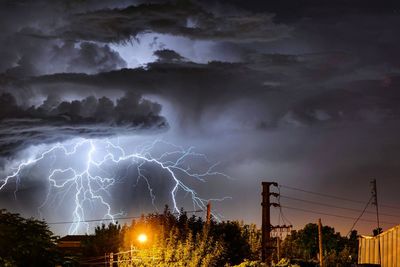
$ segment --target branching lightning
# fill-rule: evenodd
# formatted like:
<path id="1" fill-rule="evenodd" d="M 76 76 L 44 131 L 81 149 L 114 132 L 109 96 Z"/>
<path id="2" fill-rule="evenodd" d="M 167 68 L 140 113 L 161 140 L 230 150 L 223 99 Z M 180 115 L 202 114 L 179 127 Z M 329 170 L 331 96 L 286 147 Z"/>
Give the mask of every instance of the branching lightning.
<path id="1" fill-rule="evenodd" d="M 48 192 L 38 212 L 47 205 L 54 194 L 62 200 L 71 192 L 74 199 L 74 205 L 72 215 L 73 222 L 69 229 L 69 234 L 76 234 L 83 225 L 89 233 L 89 225 L 86 221 L 87 205 L 100 206 L 103 214 L 103 219 L 110 219 L 114 222 L 122 212 L 113 213 L 113 209 L 107 196 L 110 196 L 110 188 L 122 179 L 118 174 L 106 171 L 111 168 L 116 169 L 123 167 L 128 169 L 135 166 L 137 172 L 137 179 L 145 182 L 154 207 L 156 197 L 150 180 L 152 176 L 146 175 L 145 164 L 151 164 L 167 174 L 166 178 L 174 185 L 170 193 L 173 210 L 179 213 L 177 195 L 180 191 L 190 196 L 194 209 L 205 209 L 209 199 L 201 198 L 196 191 L 187 185 L 184 181 L 185 176 L 204 183 L 209 176 L 229 176 L 214 170 L 217 164 L 210 164 L 206 156 L 195 152 L 193 148 L 185 149 L 161 140 L 157 140 L 137 147 L 134 153 L 129 153 L 120 145 L 114 143 L 107 139 L 102 140 L 88 139 L 79 139 L 71 145 L 58 143 L 43 151 L 33 158 L 18 163 L 6 177 L 0 180 L 0 190 L 4 189 L 14 179 L 17 191 L 19 182 L 24 176 L 26 171 L 43 161 L 48 161 L 62 156 L 68 164 L 62 168 L 56 168 L 50 167 L 46 180 L 49 185 Z M 200 158 L 206 161 L 210 167 L 202 172 L 193 171 L 188 162 L 194 158 Z M 172 150 L 153 157 L 152 152 L 157 145 L 168 145 Z M 79 158 L 79 165 L 75 162 Z M 84 160 L 80 159 L 82 155 Z"/>

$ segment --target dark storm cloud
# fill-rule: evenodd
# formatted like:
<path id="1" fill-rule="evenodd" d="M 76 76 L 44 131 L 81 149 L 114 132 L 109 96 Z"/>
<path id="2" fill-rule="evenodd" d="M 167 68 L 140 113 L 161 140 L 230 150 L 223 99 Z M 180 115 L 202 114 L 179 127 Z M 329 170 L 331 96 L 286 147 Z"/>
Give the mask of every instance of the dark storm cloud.
<path id="1" fill-rule="evenodd" d="M 121 68 L 126 67 L 126 62 L 122 59 L 118 53 L 110 49 L 109 45 L 99 45 L 92 43 L 82 42 L 78 47 L 74 47 L 74 44 L 66 42 L 61 46 L 53 46 L 54 55 L 50 60 L 63 63 L 65 64 L 59 64 L 65 67 L 65 71 L 61 70 L 54 71 L 56 72 L 90 73 L 105 72 Z M 67 62 L 63 62 L 66 58 Z"/>
<path id="2" fill-rule="evenodd" d="M 358 123 L 362 122 L 375 123 L 382 125 L 385 122 L 392 122 L 400 121 L 400 108 L 398 104 L 400 97 L 398 77 L 388 77 L 387 79 L 393 80 L 390 84 L 385 80 L 375 80 L 359 81 L 343 84 L 343 88 L 328 91 L 320 94 L 316 93 L 315 95 L 295 104 L 287 114 L 294 123 L 298 125 L 312 125 L 318 123 L 348 123 Z"/>
<path id="3" fill-rule="evenodd" d="M 21 77 L 26 76 L 31 76 L 61 72 L 94 73 L 118 69 L 126 66 L 125 62 L 118 53 L 110 49 L 109 45 L 102 45 L 84 42 L 78 44 L 69 42 L 52 41 L 28 37 L 23 35 L 16 35 L 7 39 L 3 45 L 9 47 L 0 52 L 6 60 L 3 60 L 0 66 L 0 70 L 11 76 Z M 33 31 L 30 29 L 24 29 L 24 31 Z"/>
<path id="4" fill-rule="evenodd" d="M 368 123 L 382 123 L 388 120 L 398 120 L 400 112 L 397 102 L 400 96 L 397 88 L 398 82 L 397 76 L 389 76 L 378 79 L 364 80 L 356 78 L 342 81 L 338 78 L 345 74 L 335 67 L 330 69 L 329 62 L 333 57 L 338 58 L 341 54 L 334 53 L 326 55 L 312 55 L 290 56 L 274 54 L 259 57 L 259 62 L 245 63 L 228 63 L 214 62 L 207 64 L 197 64 L 190 62 L 156 63 L 149 64 L 147 68 L 127 69 L 93 75 L 69 74 L 59 74 L 35 78 L 31 82 L 34 87 L 42 88 L 46 94 L 55 87 L 65 87 L 71 90 L 84 86 L 88 89 L 94 87 L 100 89 L 117 89 L 128 92 L 135 89 L 143 94 L 156 94 L 173 101 L 190 122 L 197 119 L 210 109 L 219 112 L 238 101 L 248 100 L 254 110 L 247 115 L 265 114 L 262 116 L 258 115 L 259 121 L 254 121 L 254 127 L 268 128 L 283 125 L 302 126 L 320 124 L 335 124 L 344 122 L 361 121 Z M 167 53 L 179 59 L 176 54 L 169 51 L 161 51 L 155 54 Z M 328 65 L 320 74 L 320 65 Z M 242 110 L 247 110 L 247 106 L 242 106 Z M 344 62 L 349 59 L 338 59 Z M 320 78 L 325 74 L 325 79 Z"/>
<path id="5" fill-rule="evenodd" d="M 163 128 L 166 124 L 160 113 L 160 105 L 140 100 L 142 96 L 155 97 L 170 104 L 180 123 L 169 137 L 190 145 L 196 145 L 223 162 L 226 172 L 235 176 L 250 177 L 271 175 L 296 186 L 315 187 L 328 185 L 333 194 L 356 194 L 358 189 L 348 187 L 349 180 L 355 184 L 368 184 L 367 175 L 375 175 L 398 188 L 399 158 L 400 93 L 399 89 L 400 59 L 398 27 L 400 20 L 398 4 L 392 1 L 384 3 L 357 0 L 353 1 L 287 0 L 273 2 L 269 1 L 209 0 L 193 2 L 139 1 L 132 4 L 125 1 L 6 1 L 0 3 L 0 92 L 12 93 L 2 95 L 0 137 L 1 156 L 10 153 L 31 143 L 52 142 L 76 136 L 103 136 L 134 131 L 138 128 Z M 121 45 L 131 42 L 140 42 L 146 33 L 160 34 L 160 50 L 155 52 L 156 61 L 140 68 L 123 69 L 131 59 L 121 57 L 110 43 Z M 249 190 L 248 208 L 258 202 L 259 180 L 247 179 L 230 185 L 234 196 L 244 183 Z M 208 49 L 206 58 L 223 58 L 233 63 L 212 61 L 202 64 L 192 62 L 183 50 L 197 54 L 204 45 Z M 184 41 L 171 45 L 167 39 L 172 37 Z M 226 205 L 226 215 L 238 216 Z M 249 208 L 255 215 L 244 219 L 254 220 L 259 212 Z M 111 102 L 125 93 L 126 97 L 117 102 Z M 182 130 L 195 129 L 188 133 Z"/>
<path id="6" fill-rule="evenodd" d="M 0 58 L 2 59 L 0 63 L 0 72 L 6 72 L 14 76 L 28 76 L 62 72 L 76 72 L 93 73 L 101 71 L 108 71 L 126 66 L 125 61 L 121 58 L 117 52 L 111 50 L 107 44 L 99 44 L 83 42 L 76 40 L 72 41 L 53 38 L 47 36 L 56 28 L 64 24 L 67 16 L 77 12 L 89 11 L 98 8 L 105 8 L 104 4 L 97 4 L 93 1 L 40 1 L 0 1 Z M 107 6 L 121 6 L 117 4 L 113 5 L 109 0 Z"/>
<path id="7" fill-rule="evenodd" d="M 301 0 L 297 1 L 285 0 L 271 2 L 263 1 L 252 1 L 230 0 L 203 0 L 202 2 L 208 5 L 221 5 L 234 7 L 249 11 L 256 13 L 261 13 L 270 12 L 276 15 L 277 18 L 288 23 L 294 22 L 305 17 L 310 18 L 319 18 L 329 16 L 339 16 L 351 14 L 381 14 L 379 15 L 393 14 L 399 12 L 399 5 L 398 1 L 392 0 L 387 1 L 383 4 L 376 1 L 352 0 L 354 1 L 340 0 L 331 1 L 327 0 Z"/>
<path id="8" fill-rule="evenodd" d="M 164 49 L 162 50 L 158 50 L 154 52 L 154 55 L 157 56 L 159 62 L 170 63 L 183 61 L 186 59 L 180 55 L 176 52 L 172 50 L 168 49 Z"/>
<path id="9" fill-rule="evenodd" d="M 34 89 L 29 92 L 45 95 L 64 92 L 79 92 L 85 90 L 95 90 L 99 92 L 103 89 L 126 91 L 136 90 L 142 94 L 157 94 L 173 101 L 181 110 L 185 117 L 195 121 L 211 107 L 216 113 L 236 101 L 248 99 L 254 107 L 248 116 L 258 115 L 255 124 L 276 128 L 281 121 L 298 121 L 302 124 L 307 121 L 321 122 L 336 121 L 333 113 L 342 114 L 340 108 L 336 108 L 308 107 L 309 110 L 302 110 L 303 104 L 330 90 L 335 90 L 354 80 L 363 80 L 367 74 L 363 74 L 363 70 L 374 63 L 373 54 L 369 49 L 358 49 L 357 54 L 352 51 L 362 43 L 372 39 L 381 25 L 389 22 L 377 20 L 377 25 L 358 33 L 361 37 L 354 41 L 351 32 L 365 21 L 365 17 L 360 17 L 357 26 L 352 26 L 356 20 L 345 15 L 356 13 L 354 7 L 343 7 L 346 12 L 341 16 L 339 25 L 332 17 L 333 13 L 319 19 L 323 20 L 330 31 L 325 33 L 314 23 L 302 18 L 308 15 L 314 7 L 310 5 L 292 24 L 278 24 L 273 21 L 273 13 L 268 13 L 263 4 L 259 8 L 266 11 L 255 14 L 239 9 L 244 8 L 250 10 L 247 6 L 243 7 L 233 1 L 225 13 L 218 7 L 213 6 L 208 10 L 204 4 L 187 2 L 170 3 L 161 1 L 161 3 L 145 4 L 114 9 L 103 9 L 99 7 L 91 9 L 77 8 L 69 9 L 61 22 L 52 27 L 46 27 L 43 32 L 32 28 L 22 28 L 16 38 L 16 43 L 20 44 L 29 43 L 29 47 L 18 49 L 29 51 L 26 55 L 20 56 L 16 66 L 8 69 L 6 75 L 13 76 L 22 73 L 30 75 L 38 75 L 59 72 L 77 72 L 71 75 L 63 74 L 33 78 Z M 190 62 L 171 49 L 155 51 L 158 61 L 142 69 L 111 71 L 125 66 L 125 62 L 106 45 L 84 42 L 79 43 L 64 40 L 57 43 L 49 37 L 57 35 L 62 38 L 75 40 L 120 41 L 126 40 L 146 32 L 155 32 L 218 41 L 245 42 L 243 54 L 244 63 L 236 64 L 223 63 L 197 64 Z M 302 40 L 304 35 L 312 41 L 309 50 L 313 51 L 330 46 L 334 52 L 297 54 L 261 52 L 253 41 L 275 41 L 262 45 L 270 48 L 293 41 Z M 387 36 L 387 40 L 380 38 L 381 44 L 392 43 L 395 37 Z M 373 71 L 379 81 L 382 70 L 379 66 Z M 295 30 L 291 35 L 287 35 L 289 29 Z M 349 51 L 342 51 L 344 43 Z M 42 65 L 52 70 L 40 69 Z M 36 50 L 47 45 L 48 49 Z M 17 85 L 7 89 L 12 91 Z M 90 76 L 81 73 L 96 74 Z M 380 52 L 384 49 L 376 49 Z M 29 84 L 25 90 L 29 90 Z M 19 96 L 18 92 L 12 92 Z"/>
<path id="10" fill-rule="evenodd" d="M 164 117 L 160 116 L 161 106 L 157 103 L 144 99 L 138 95 L 131 93 L 117 100 L 116 104 L 111 100 L 105 97 L 97 98 L 91 96 L 81 100 L 67 101 L 62 101 L 57 96 L 51 95 L 45 100 L 41 106 L 25 108 L 18 106 L 17 102 L 13 95 L 4 92 L 0 97 L 0 156 L 8 156 L 27 146 L 36 144 L 57 142 L 76 137 L 96 138 L 99 137 L 109 137 L 117 134 L 122 135 L 136 133 L 146 130 L 158 131 L 167 129 L 168 125 Z"/>
<path id="11" fill-rule="evenodd" d="M 152 32 L 182 36 L 197 39 L 219 40 L 237 42 L 268 41 L 284 37 L 288 34 L 289 29 L 284 25 L 278 25 L 272 22 L 272 15 L 268 14 L 245 14 L 225 16 L 218 16 L 189 1 L 182 1 L 184 2 L 144 4 L 136 6 L 132 6 L 122 9 L 109 9 L 83 13 L 74 15 L 69 18 L 69 23 L 55 31 L 53 35 L 68 39 L 89 40 L 105 42 L 120 42 L 128 41 L 137 37 L 142 33 Z"/>
<path id="12" fill-rule="evenodd" d="M 191 62 L 180 62 L 170 63 L 158 62 L 149 64 L 146 68 L 127 69 L 94 75 L 74 74 L 60 74 L 38 77 L 31 80 L 32 86 L 38 90 L 48 93 L 54 90 L 54 88 L 68 88 L 69 91 L 83 87 L 89 90 L 96 87 L 99 91 L 104 90 L 120 90 L 128 92 L 134 90 L 143 94 L 155 94 L 171 101 L 175 104 L 177 109 L 181 109 L 182 115 L 191 120 L 200 115 L 205 108 L 218 105 L 223 106 L 234 101 L 243 98 L 251 98 L 268 94 L 270 91 L 259 82 L 274 76 L 250 70 L 241 64 L 214 62 L 207 64 L 198 64 Z"/>

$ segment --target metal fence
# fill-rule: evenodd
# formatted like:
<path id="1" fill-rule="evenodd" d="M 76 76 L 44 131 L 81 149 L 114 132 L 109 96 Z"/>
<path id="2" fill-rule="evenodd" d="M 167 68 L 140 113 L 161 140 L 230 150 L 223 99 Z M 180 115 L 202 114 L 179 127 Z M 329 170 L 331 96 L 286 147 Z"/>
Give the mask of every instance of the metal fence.
<path id="1" fill-rule="evenodd" d="M 371 236 L 360 236 L 359 241 L 358 264 L 379 264 L 383 267 L 400 267 L 400 225 L 388 230 L 375 237 Z"/>

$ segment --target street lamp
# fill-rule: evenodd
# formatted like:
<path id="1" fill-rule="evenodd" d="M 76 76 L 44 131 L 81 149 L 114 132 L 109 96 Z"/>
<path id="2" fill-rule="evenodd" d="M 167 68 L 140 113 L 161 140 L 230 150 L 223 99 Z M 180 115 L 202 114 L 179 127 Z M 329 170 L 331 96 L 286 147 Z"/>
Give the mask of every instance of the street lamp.
<path id="1" fill-rule="evenodd" d="M 146 234 L 143 233 L 139 234 L 139 235 L 137 239 L 139 243 L 143 244 L 147 242 L 148 238 Z"/>

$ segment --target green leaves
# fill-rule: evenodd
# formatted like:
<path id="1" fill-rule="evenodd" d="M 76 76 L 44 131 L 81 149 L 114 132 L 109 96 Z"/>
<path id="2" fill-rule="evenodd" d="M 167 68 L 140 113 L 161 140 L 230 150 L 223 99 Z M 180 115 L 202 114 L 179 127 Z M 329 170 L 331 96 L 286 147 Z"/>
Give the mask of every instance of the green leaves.
<path id="1" fill-rule="evenodd" d="M 327 226 L 323 226 L 322 230 L 323 250 L 325 262 L 327 266 L 339 264 L 342 266 L 348 265 L 357 259 L 357 251 L 358 247 L 357 240 L 357 231 L 352 231 L 349 238 L 341 236 L 340 233 L 336 232 L 334 228 Z M 309 223 L 304 228 L 297 231 L 292 231 L 285 239 L 282 243 L 282 256 L 288 258 L 309 261 L 316 260 L 318 251 L 318 228 L 317 224 Z"/>
<path id="2" fill-rule="evenodd" d="M 176 218 L 167 208 L 163 214 L 150 214 L 132 223 L 123 233 L 124 237 L 123 245 L 120 249 L 119 259 L 121 266 L 129 266 L 131 256 L 137 266 L 191 266 L 195 267 L 204 266 L 229 266 L 243 262 L 245 259 L 254 260 L 258 260 L 261 234 L 255 225 L 245 225 L 236 221 L 220 222 L 211 221 L 208 225 L 199 217 L 194 216 L 188 217 L 186 213 L 182 210 L 180 215 Z M 143 231 L 149 236 L 149 242 L 146 244 L 138 244 L 135 240 L 134 236 Z M 132 245 L 136 248 L 132 255 L 128 254 Z"/>

